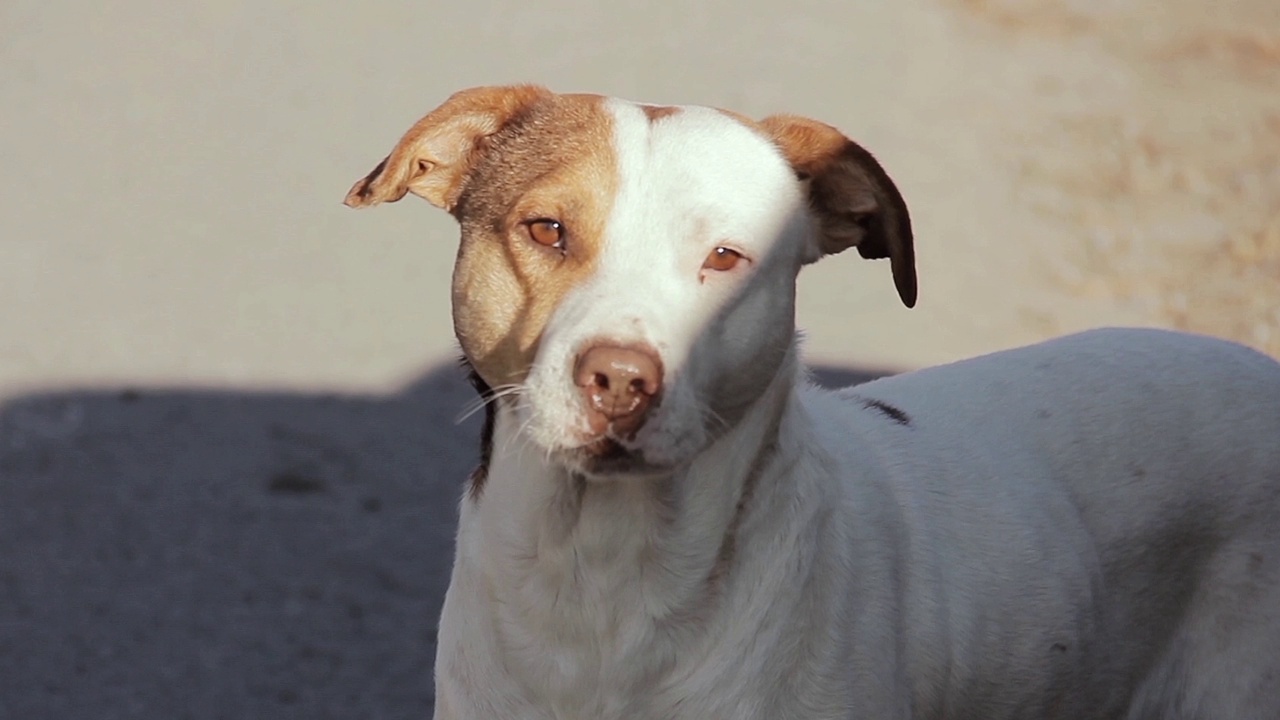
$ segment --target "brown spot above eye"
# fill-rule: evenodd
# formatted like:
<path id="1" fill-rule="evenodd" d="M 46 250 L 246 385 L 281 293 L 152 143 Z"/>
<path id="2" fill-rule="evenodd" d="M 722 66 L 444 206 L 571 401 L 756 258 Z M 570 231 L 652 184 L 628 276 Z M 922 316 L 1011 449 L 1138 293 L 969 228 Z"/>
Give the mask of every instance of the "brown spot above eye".
<path id="1" fill-rule="evenodd" d="M 655 122 L 661 119 L 675 114 L 679 112 L 681 108 L 670 106 L 648 105 L 641 105 L 642 110 L 651 123 Z"/>
<path id="2" fill-rule="evenodd" d="M 725 272 L 734 269 L 740 261 L 744 259 L 742 255 L 736 251 L 726 247 L 721 246 L 714 249 L 707 257 L 703 265 L 704 269 L 720 272 Z"/>

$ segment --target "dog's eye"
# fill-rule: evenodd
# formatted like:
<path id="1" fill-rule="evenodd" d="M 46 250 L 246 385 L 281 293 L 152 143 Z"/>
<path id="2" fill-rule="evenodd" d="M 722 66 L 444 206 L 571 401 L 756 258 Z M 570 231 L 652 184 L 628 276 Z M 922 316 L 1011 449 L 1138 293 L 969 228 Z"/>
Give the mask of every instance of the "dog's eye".
<path id="1" fill-rule="evenodd" d="M 703 265 L 704 269 L 722 272 L 731 270 L 737 266 L 740 261 L 744 259 L 743 255 L 732 249 L 722 246 L 714 249 L 707 257 Z"/>
<path id="2" fill-rule="evenodd" d="M 527 232 L 533 241 L 543 246 L 564 250 L 565 225 L 556 220 L 542 218 L 526 223 Z"/>

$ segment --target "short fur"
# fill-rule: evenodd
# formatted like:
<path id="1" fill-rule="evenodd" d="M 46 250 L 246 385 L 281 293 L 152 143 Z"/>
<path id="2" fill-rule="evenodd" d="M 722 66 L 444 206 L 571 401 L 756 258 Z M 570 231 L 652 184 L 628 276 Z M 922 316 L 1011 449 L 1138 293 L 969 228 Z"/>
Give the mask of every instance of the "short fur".
<path id="1" fill-rule="evenodd" d="M 369 206 L 415 192 L 456 214 L 463 234 L 454 288 L 456 330 L 477 387 L 489 400 L 483 463 L 462 503 L 455 564 L 441 619 L 436 674 L 438 720 L 669 719 L 911 720 L 1276 720 L 1280 713 L 1280 364 L 1227 341 L 1156 330 L 1099 330 L 828 393 L 811 385 L 798 364 L 794 322 L 795 280 L 802 265 L 853 246 L 865 257 L 889 257 L 898 294 L 910 306 L 916 297 L 913 242 L 905 202 L 872 155 L 828 125 L 787 115 L 756 122 L 709 108 L 651 106 L 525 87 L 465 90 L 428 116 L 348 196 L 348 205 Z M 575 357 L 600 344 L 653 347 L 665 372 L 636 437 L 592 433 L 581 388 L 572 380 Z M 560 222 L 564 241 L 551 248 L 531 240 L 525 223 L 541 218 Z M 742 259 L 721 267 L 703 260 L 727 247 Z"/>

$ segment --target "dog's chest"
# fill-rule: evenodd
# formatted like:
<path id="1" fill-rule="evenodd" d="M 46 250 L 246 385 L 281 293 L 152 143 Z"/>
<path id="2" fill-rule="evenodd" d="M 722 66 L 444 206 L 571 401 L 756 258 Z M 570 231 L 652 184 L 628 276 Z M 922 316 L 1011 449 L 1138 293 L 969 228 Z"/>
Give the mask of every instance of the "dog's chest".
<path id="1" fill-rule="evenodd" d="M 526 626 L 510 619 L 503 624 L 511 630 L 508 661 L 519 656 L 520 661 L 505 663 L 528 702 L 528 717 L 562 720 L 585 718 L 596 720 L 633 720 L 637 718 L 659 718 L 754 717 L 746 708 L 765 706 L 768 680 L 751 683 L 736 668 L 724 643 L 706 642 L 704 638 L 682 640 L 680 631 L 671 631 L 663 621 L 642 620 L 639 598 L 633 598 L 631 613 L 602 612 L 586 603 L 559 603 L 556 608 L 543 608 Z"/>
<path id="2" fill-rule="evenodd" d="M 723 662 L 735 640 L 721 632 L 722 624 L 714 620 L 716 601 L 709 593 L 705 577 L 695 579 L 670 562 L 670 549 L 654 546 L 653 533 L 639 527 L 620 527 L 636 521 L 636 513 L 613 512 L 580 516 L 571 537 L 534 541 L 538 551 L 508 558 L 496 576 L 504 579 L 494 594 L 501 600 L 493 605 L 503 670 L 529 704 L 530 717 L 581 718 L 706 717 L 715 697 L 741 699 L 755 694 L 750 682 L 735 680 L 734 664 Z"/>
<path id="3" fill-rule="evenodd" d="M 599 545 L 588 549 L 573 543 L 553 548 L 541 548 L 537 556 L 505 591 L 503 602 L 497 607 L 504 650 L 515 660 L 507 666 L 527 693 L 566 711 L 566 717 L 627 717 L 644 692 L 666 678 L 678 663 L 678 643 L 672 630 L 679 621 L 666 613 L 673 601 L 660 590 L 644 583 L 647 567 L 644 548 L 630 542 L 603 552 Z"/>
<path id="4" fill-rule="evenodd" d="M 500 617 L 502 672 L 507 673 L 524 705 L 521 717 L 563 720 L 586 718 L 597 720 L 744 718 L 776 717 L 785 708 L 799 708 L 794 717 L 835 718 L 832 689 L 819 682 L 808 684 L 820 698 L 793 696 L 795 672 L 834 678 L 828 667 L 807 666 L 814 658 L 795 657 L 796 629 L 786 620 L 768 615 L 766 607 L 743 607 L 744 613 L 727 613 L 715 598 L 705 597 L 701 605 L 685 606 L 635 581 L 659 570 L 636 562 L 623 572 L 605 573 L 598 567 L 563 568 L 562 581 L 554 586 L 532 582 L 501 606 Z"/>

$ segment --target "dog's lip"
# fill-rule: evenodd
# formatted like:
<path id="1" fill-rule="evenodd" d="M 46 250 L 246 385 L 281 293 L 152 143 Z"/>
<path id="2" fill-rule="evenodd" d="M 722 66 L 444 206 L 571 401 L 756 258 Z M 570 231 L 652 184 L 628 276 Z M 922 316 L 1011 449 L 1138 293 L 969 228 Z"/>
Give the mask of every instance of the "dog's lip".
<path id="1" fill-rule="evenodd" d="M 564 448 L 558 452 L 565 464 L 588 477 L 603 478 L 614 476 L 648 475 L 661 472 L 664 468 L 649 461 L 641 450 L 629 447 L 623 442 L 606 434 L 590 438 L 585 442 L 574 447 Z"/>
<path id="2" fill-rule="evenodd" d="M 581 446 L 580 450 L 588 455 L 599 458 L 617 458 L 629 456 L 633 454 L 618 441 L 608 436 L 601 436 Z"/>

